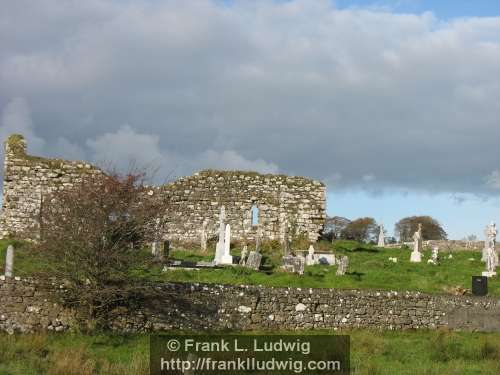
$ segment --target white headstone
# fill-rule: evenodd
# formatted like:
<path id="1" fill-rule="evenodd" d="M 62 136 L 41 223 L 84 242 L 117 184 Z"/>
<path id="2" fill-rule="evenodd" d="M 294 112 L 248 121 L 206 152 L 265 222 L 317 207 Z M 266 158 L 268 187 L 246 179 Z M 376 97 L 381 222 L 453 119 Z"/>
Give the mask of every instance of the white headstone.
<path id="1" fill-rule="evenodd" d="M 220 264 L 232 264 L 233 262 L 233 258 L 230 253 L 230 245 L 231 231 L 230 224 L 227 224 L 225 230 L 225 234 L 223 248 L 223 253 L 221 257 Z"/>
<path id="2" fill-rule="evenodd" d="M 5 272 L 5 277 L 13 277 L 14 257 L 14 249 L 13 245 L 9 245 L 6 252 Z"/>
<path id="3" fill-rule="evenodd" d="M 428 261 L 429 264 L 437 265 L 439 261 L 439 248 L 438 246 L 434 246 L 432 250 L 431 258 Z"/>
<path id="4" fill-rule="evenodd" d="M 496 267 L 498 266 L 499 260 L 498 254 L 497 254 L 495 249 L 490 247 L 487 250 L 486 271 L 481 274 L 484 276 L 491 277 L 496 275 Z"/>
<path id="5" fill-rule="evenodd" d="M 381 224 L 378 238 L 378 247 L 385 247 L 385 239 L 384 228 L 383 224 Z"/>
<path id="6" fill-rule="evenodd" d="M 219 264 L 221 261 L 222 256 L 224 252 L 225 229 L 225 207 L 221 205 L 221 209 L 219 219 L 219 234 L 218 241 L 216 245 L 216 248 L 214 262 L 215 264 Z"/>
<path id="7" fill-rule="evenodd" d="M 312 244 L 311 244 L 308 250 L 308 253 L 306 257 L 306 265 L 313 265 L 315 264 L 314 253 L 314 248 Z"/>
<path id="8" fill-rule="evenodd" d="M 414 240 L 413 247 L 413 252 L 411 253 L 410 262 L 421 262 L 421 257 L 422 257 L 421 253 L 422 247 L 422 230 L 420 222 L 418 225 L 418 230 L 414 233 L 413 240 Z"/>
<path id="9" fill-rule="evenodd" d="M 496 237 L 497 233 L 496 224 L 492 221 L 485 229 L 485 241 L 483 250 L 482 255 L 482 261 L 487 262 L 488 253 L 488 249 L 492 248 L 494 251 L 496 247 Z"/>

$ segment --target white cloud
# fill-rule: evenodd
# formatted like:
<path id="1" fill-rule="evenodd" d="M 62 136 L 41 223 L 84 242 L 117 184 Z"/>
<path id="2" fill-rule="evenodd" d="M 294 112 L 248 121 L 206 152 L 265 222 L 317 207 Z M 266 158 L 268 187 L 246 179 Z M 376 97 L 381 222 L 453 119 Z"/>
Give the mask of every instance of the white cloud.
<path id="1" fill-rule="evenodd" d="M 490 188 L 496 189 L 500 189 L 500 171 L 498 170 L 493 170 L 486 178 L 486 186 L 488 186 Z"/>
<path id="2" fill-rule="evenodd" d="M 41 153 L 45 145 L 45 141 L 36 135 L 34 129 L 29 106 L 25 99 L 19 97 L 11 100 L 3 109 L 0 124 L 0 140 L 5 140 L 10 135 L 15 133 L 24 135 L 25 138 L 28 144 L 28 151 L 34 153 Z M 2 148 L 2 154 L 3 152 L 3 146 Z"/>
<path id="3" fill-rule="evenodd" d="M 497 141 L 500 137 L 500 63 L 500 17 L 474 18 L 444 21 L 429 13 L 411 15 L 360 7 L 339 11 L 328 0 L 256 1 L 235 0 L 231 6 L 217 1 L 115 1 L 93 0 L 74 2 L 18 0 L 4 3 L 0 17 L 0 109 L 18 95 L 29 100 L 33 119 L 23 125 L 33 149 L 68 151 L 68 158 L 79 155 L 121 163 L 131 160 L 159 163 L 164 174 L 185 174 L 198 166 L 276 171 L 316 177 L 342 188 L 357 187 L 367 179 L 378 188 L 480 193 L 486 189 L 483 177 L 498 168 Z"/>
<path id="4" fill-rule="evenodd" d="M 179 154 L 163 150 L 160 146 L 160 138 L 155 135 L 141 133 L 126 124 L 113 133 L 106 133 L 94 139 L 89 139 L 86 143 L 90 150 L 93 160 L 105 165 L 109 163 L 113 166 L 123 169 L 133 164 L 139 167 L 149 168 L 154 171 L 158 169 L 160 176 L 186 175 L 202 169 L 247 170 L 257 171 L 263 173 L 278 173 L 278 166 L 273 163 L 269 163 L 261 159 L 249 160 L 233 150 L 218 151 L 214 150 L 208 150 L 188 158 Z"/>
<path id="5" fill-rule="evenodd" d="M 244 157 L 233 150 L 227 150 L 220 152 L 212 150 L 206 150 L 199 158 L 198 164 L 205 168 L 215 169 L 256 171 L 262 173 L 278 173 L 279 169 L 276 164 L 267 162 L 263 159 L 249 160 Z"/>
<path id="6" fill-rule="evenodd" d="M 362 176 L 362 180 L 365 182 L 371 182 L 375 180 L 377 178 L 372 174 L 366 174 Z"/>

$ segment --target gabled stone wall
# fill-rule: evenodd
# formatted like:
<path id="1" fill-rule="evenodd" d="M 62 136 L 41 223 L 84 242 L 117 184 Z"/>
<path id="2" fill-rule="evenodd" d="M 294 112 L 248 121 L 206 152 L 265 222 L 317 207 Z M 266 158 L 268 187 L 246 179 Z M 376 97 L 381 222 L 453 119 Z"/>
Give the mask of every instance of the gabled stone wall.
<path id="1" fill-rule="evenodd" d="M 258 224 L 265 240 L 283 240 L 286 224 L 291 234 L 305 234 L 312 242 L 316 240 L 326 218 L 325 203 L 325 186 L 320 182 L 301 177 L 268 174 L 264 175 L 254 172 L 228 171 L 215 171 L 207 170 L 162 186 L 151 188 L 144 199 L 154 199 L 161 196 L 160 202 L 168 202 L 165 208 L 165 214 L 168 221 L 166 229 L 160 236 L 164 239 L 182 242 L 199 242 L 203 223 L 206 222 L 209 238 L 215 236 L 221 205 L 225 206 L 227 223 L 231 225 L 232 239 L 237 240 L 255 240 L 257 226 L 252 225 L 252 206 L 258 207 Z M 11 135 L 5 143 L 5 150 L 3 200 L 0 222 L 1 235 L 35 240 L 39 238 L 40 226 L 39 222 L 40 208 L 44 198 L 47 194 L 56 190 L 68 188 L 81 181 L 86 176 L 102 174 L 101 170 L 85 162 L 50 159 L 27 155 L 26 150 L 26 143 L 21 135 Z"/>
<path id="2" fill-rule="evenodd" d="M 26 151 L 26 143 L 22 135 L 11 135 L 5 143 L 5 149 L 2 211 L 0 219 L 1 236 L 5 237 L 10 235 L 18 238 L 34 240 L 39 239 L 40 225 L 39 220 L 41 204 L 44 196 L 59 189 L 64 189 L 82 181 L 83 176 L 103 174 L 99 169 L 84 162 L 70 161 L 44 158 L 28 155 Z"/>
<path id="3" fill-rule="evenodd" d="M 253 172 L 227 171 L 216 171 L 206 170 L 164 186 L 159 189 L 158 193 L 167 195 L 169 204 L 167 216 L 168 220 L 166 235 L 170 240 L 199 241 L 203 221 L 207 222 L 208 237 L 216 235 L 219 221 L 220 207 L 225 206 L 226 222 L 230 224 L 232 239 L 254 241 L 258 227 L 262 232 L 263 238 L 269 240 L 283 240 L 286 222 L 291 234 L 304 234 L 312 241 L 316 241 L 325 219 L 325 187 L 321 182 L 299 177 L 293 177 L 281 175 L 260 174 Z M 252 225 L 252 206 L 258 208 L 258 226 Z"/>

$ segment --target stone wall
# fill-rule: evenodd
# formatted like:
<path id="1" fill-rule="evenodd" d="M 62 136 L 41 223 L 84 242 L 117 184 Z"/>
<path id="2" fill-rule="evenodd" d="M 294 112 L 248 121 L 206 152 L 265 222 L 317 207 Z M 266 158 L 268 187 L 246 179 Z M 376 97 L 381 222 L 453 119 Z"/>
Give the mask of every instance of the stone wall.
<path id="1" fill-rule="evenodd" d="M 364 328 L 390 330 L 449 328 L 455 330 L 500 331 L 500 299 L 489 297 L 430 295 L 414 292 L 364 291 L 356 290 L 282 288 L 269 288 L 254 286 L 228 286 L 209 284 L 158 283 L 151 286 L 156 289 L 156 296 L 145 301 L 140 309 L 131 311 L 124 307 L 114 309 L 111 328 L 119 332 L 145 332 L 177 329 L 194 330 L 287 330 Z M 0 281 L 0 330 L 28 332 L 39 330 L 63 330 L 74 327 L 71 313 L 53 302 L 53 295 L 48 292 L 52 287 L 60 294 L 61 288 L 55 283 L 37 283 L 31 280 Z"/>
<path id="2" fill-rule="evenodd" d="M 436 246 L 442 251 L 461 251 L 465 250 L 472 251 L 481 251 L 484 247 L 484 241 L 476 241 L 454 240 L 428 240 L 423 242 L 423 250 L 432 250 Z M 398 248 L 402 246 L 401 242 L 396 244 L 386 244 L 386 248 Z M 403 244 L 411 248 L 413 247 L 413 242 L 406 242 Z M 496 250 L 500 250 L 500 242 L 495 245 Z"/>
<path id="3" fill-rule="evenodd" d="M 28 155 L 26 151 L 26 143 L 23 137 L 19 135 L 11 135 L 5 143 L 5 151 L 3 185 L 3 193 L 2 212 L 0 218 L 0 233 L 2 237 L 13 236 L 18 238 L 35 240 L 39 238 L 40 225 L 39 221 L 40 209 L 44 196 L 58 189 L 68 188 L 81 181 L 83 177 L 102 174 L 100 170 L 87 163 L 44 158 Z"/>
<path id="4" fill-rule="evenodd" d="M 257 226 L 252 225 L 252 206 L 258 208 L 258 224 L 262 231 L 264 239 L 273 240 L 282 240 L 287 222 L 292 234 L 305 234 L 312 242 L 316 240 L 326 218 L 325 203 L 325 186 L 320 182 L 304 178 L 279 175 L 264 175 L 253 172 L 227 171 L 203 171 L 192 176 L 183 178 L 169 184 L 151 188 L 145 198 L 150 199 L 161 197 L 160 202 L 169 202 L 165 208 L 165 212 L 168 222 L 165 232 L 160 235 L 165 239 L 183 242 L 199 242 L 203 223 L 206 221 L 208 236 L 215 236 L 219 218 L 220 208 L 224 204 L 226 211 L 226 222 L 231 225 L 232 238 L 236 240 L 255 240 Z M 84 162 L 50 159 L 32 156 L 26 153 L 26 143 L 21 135 L 13 135 L 6 141 L 5 148 L 3 199 L 2 211 L 0 220 L 1 236 L 11 235 L 20 238 L 37 239 L 39 235 L 39 223 L 40 207 L 46 194 L 55 190 L 70 187 L 82 180 L 84 176 L 103 174 L 101 170 Z"/>
<path id="5" fill-rule="evenodd" d="M 0 331 L 11 333 L 18 332 L 54 331 L 57 332 L 66 330 L 72 327 L 76 327 L 73 313 L 70 310 L 63 308 L 58 302 L 57 294 L 63 291 L 61 286 L 51 281 L 45 281 L 29 279 L 6 279 L 2 276 L 0 280 Z"/>
<path id="6" fill-rule="evenodd" d="M 225 171 L 215 171 L 207 170 L 160 187 L 157 192 L 167 195 L 169 204 L 167 215 L 169 219 L 165 236 L 170 240 L 199 242 L 203 222 L 206 221 L 209 237 L 215 237 L 217 233 L 221 206 L 225 206 L 226 220 L 231 226 L 232 239 L 251 241 L 255 239 L 257 229 L 252 218 L 252 206 L 258 209 L 258 225 L 265 240 L 283 240 L 286 222 L 291 234 L 305 234 L 312 242 L 316 241 L 326 219 L 325 202 L 325 187 L 321 182 L 299 177 L 268 174 L 264 175 L 253 172 Z"/>

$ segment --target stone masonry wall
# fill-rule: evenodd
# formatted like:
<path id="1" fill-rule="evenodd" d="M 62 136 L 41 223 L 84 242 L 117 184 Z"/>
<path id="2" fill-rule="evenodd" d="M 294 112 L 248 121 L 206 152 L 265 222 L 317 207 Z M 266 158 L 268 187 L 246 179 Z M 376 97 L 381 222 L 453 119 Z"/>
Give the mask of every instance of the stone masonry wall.
<path id="1" fill-rule="evenodd" d="M 268 288 L 256 286 L 229 286 L 210 284 L 159 283 L 151 285 L 160 294 L 145 301 L 140 309 L 131 311 L 123 307 L 114 309 L 111 328 L 118 332 L 146 332 L 179 329 L 188 330 L 288 330 L 364 328 L 389 330 L 449 328 L 455 330 L 480 331 L 500 331 L 500 299 L 489 297 L 439 295 L 429 295 L 416 292 L 367 291 L 355 290 L 282 288 Z M 61 331 L 75 327 L 71 312 L 63 309 L 53 300 L 54 294 L 49 293 L 51 288 L 61 292 L 57 284 L 35 282 L 31 280 L 0 281 L 0 330 L 11 332 L 15 331 L 26 332 L 49 330 Z"/>
<path id="2" fill-rule="evenodd" d="M 72 186 L 77 183 L 81 182 L 83 176 L 88 176 L 102 174 L 100 170 L 86 163 L 36 157 L 26 154 L 26 143 L 23 137 L 19 135 L 12 135 L 6 140 L 5 147 L 3 193 L 2 213 L 0 219 L 0 233 L 2 237 L 11 235 L 19 238 L 35 240 L 39 237 L 40 224 L 39 219 L 41 205 L 44 196 L 58 189 L 64 189 Z"/>
<path id="3" fill-rule="evenodd" d="M 165 208 L 165 212 L 168 222 L 165 232 L 159 235 L 165 239 L 183 242 L 199 242 L 202 226 L 206 222 L 208 235 L 214 237 L 217 232 L 220 208 L 224 204 L 226 211 L 226 222 L 231 225 L 232 238 L 236 240 L 254 240 L 257 227 L 252 225 L 251 211 L 254 204 L 258 209 L 258 220 L 264 239 L 277 240 L 283 239 L 286 221 L 292 234 L 305 234 L 312 242 L 316 240 L 326 218 L 325 203 L 325 186 L 320 182 L 300 177 L 293 177 L 281 175 L 262 175 L 254 172 L 224 171 L 203 171 L 192 176 L 179 179 L 172 183 L 150 189 L 144 199 L 154 199 L 159 196 L 161 202 L 169 202 Z M 70 187 L 81 181 L 84 176 L 103 174 L 101 170 L 84 162 L 50 159 L 32 156 L 26 153 L 26 143 L 21 135 L 13 135 L 6 140 L 5 149 L 3 202 L 0 220 L 0 235 L 36 240 L 39 236 L 39 217 L 41 204 L 45 195 L 55 190 Z"/>
<path id="4" fill-rule="evenodd" d="M 316 241 L 326 219 L 325 202 L 325 186 L 320 182 L 304 178 L 270 174 L 264 175 L 253 172 L 225 171 L 216 171 L 206 170 L 189 177 L 182 178 L 172 183 L 159 188 L 159 193 L 168 195 L 169 206 L 167 212 L 168 222 L 165 237 L 172 240 L 199 242 L 203 222 L 207 221 L 207 231 L 210 237 L 215 237 L 217 233 L 221 205 L 225 206 L 226 220 L 231 226 L 231 235 L 233 239 L 255 240 L 257 226 L 252 225 L 252 206 L 258 207 L 258 223 L 264 239 L 273 240 L 283 240 L 286 222 L 291 234 L 304 234 L 312 241 Z"/>
<path id="5" fill-rule="evenodd" d="M 57 332 L 66 330 L 75 326 L 74 314 L 57 303 L 57 294 L 62 291 L 61 286 L 51 281 L 44 281 L 29 279 L 6 279 L 3 275 L 0 280 L 0 331 L 9 333 L 20 332 L 53 331 Z"/>

